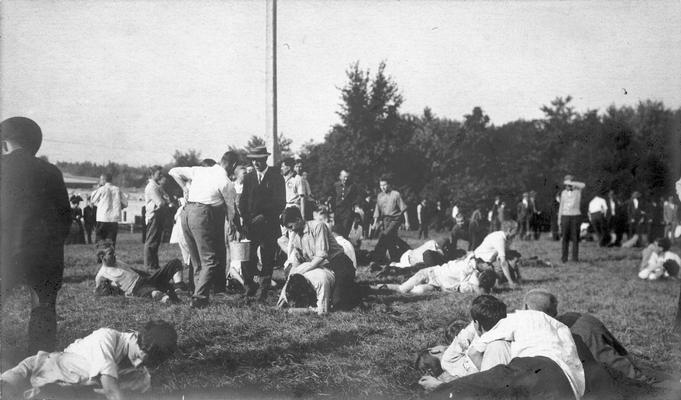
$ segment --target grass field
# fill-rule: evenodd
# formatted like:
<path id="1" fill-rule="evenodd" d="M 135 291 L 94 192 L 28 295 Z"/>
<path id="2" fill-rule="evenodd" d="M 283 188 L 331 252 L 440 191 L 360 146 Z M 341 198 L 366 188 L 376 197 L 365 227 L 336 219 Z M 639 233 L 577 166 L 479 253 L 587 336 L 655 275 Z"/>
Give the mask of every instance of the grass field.
<path id="1" fill-rule="evenodd" d="M 427 296 L 368 294 L 362 306 L 351 312 L 338 312 L 325 316 L 288 314 L 274 309 L 276 295 L 270 296 L 269 304 L 261 305 L 235 294 L 212 303 L 206 310 L 191 310 L 185 297 L 184 304 L 167 306 L 147 300 L 120 297 L 98 298 L 93 297 L 95 266 L 92 248 L 86 245 L 73 245 L 66 248 L 65 284 L 59 295 L 59 345 L 63 347 L 99 327 L 110 327 L 123 330 L 138 327 L 150 318 L 161 318 L 173 321 L 180 335 L 178 355 L 152 372 L 152 391 L 142 398 L 186 399 L 315 397 L 320 398 L 418 398 L 423 392 L 416 383 L 420 374 L 411 367 L 415 352 L 424 347 L 444 343 L 443 327 L 453 318 L 468 319 L 467 310 L 473 295 L 437 293 Z M 645 282 L 636 279 L 639 251 L 631 249 L 599 249 L 592 243 L 582 243 L 580 254 L 582 262 L 563 265 L 559 261 L 559 243 L 544 239 L 537 242 L 517 242 L 513 245 L 526 257 L 535 256 L 552 262 L 556 268 L 523 268 L 524 285 L 521 290 L 501 290 L 496 293 L 511 309 L 520 307 L 525 290 L 541 287 L 551 290 L 559 298 L 559 311 L 577 311 L 593 313 L 602 320 L 645 369 L 670 373 L 678 380 L 681 369 L 681 342 L 671 334 L 670 326 L 675 314 L 679 290 L 679 281 Z M 18 290 L 12 297 L 3 300 L 1 349 L 3 370 L 20 358 L 25 347 L 29 296 Z M 680 394 L 626 381 L 618 381 L 624 399 L 680 399 Z M 142 246 L 139 235 L 120 234 L 117 257 L 137 267 L 142 267 Z M 177 246 L 164 244 L 161 251 L 162 262 L 180 256 Z M 377 283 L 365 267 L 360 267 L 357 279 L 362 283 Z M 412 246 L 420 244 L 411 233 L 403 234 Z"/>

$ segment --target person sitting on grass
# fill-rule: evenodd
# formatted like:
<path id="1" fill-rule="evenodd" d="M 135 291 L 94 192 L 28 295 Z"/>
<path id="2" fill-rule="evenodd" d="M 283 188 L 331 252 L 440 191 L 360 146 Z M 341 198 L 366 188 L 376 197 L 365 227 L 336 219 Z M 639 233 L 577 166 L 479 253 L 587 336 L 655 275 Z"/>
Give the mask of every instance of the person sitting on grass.
<path id="1" fill-rule="evenodd" d="M 337 227 L 335 225 L 331 225 L 329 218 L 329 212 L 326 207 L 322 207 L 318 210 L 313 212 L 313 216 L 314 220 L 319 221 L 325 223 L 330 230 L 337 243 L 341 246 L 344 252 L 352 262 L 353 266 L 356 270 L 357 266 L 357 262 L 355 249 L 352 243 L 337 232 L 333 229 Z"/>
<path id="2" fill-rule="evenodd" d="M 182 271 L 182 262 L 177 259 L 173 259 L 164 266 L 150 274 L 144 271 L 134 269 L 116 259 L 115 250 L 111 241 L 102 241 L 98 245 L 97 259 L 101 266 L 95 277 L 95 293 L 107 282 L 123 291 L 126 296 L 133 297 L 150 297 L 163 303 L 178 303 L 179 300 L 175 292 L 173 284 L 169 283 L 174 279 L 178 279 L 175 272 Z"/>
<path id="3" fill-rule="evenodd" d="M 399 285 L 395 284 L 387 284 L 381 285 L 376 289 L 382 289 L 386 288 L 404 293 L 418 294 L 419 295 L 429 293 L 438 290 L 463 293 L 489 293 L 494 286 L 497 278 L 496 274 L 493 270 L 485 268 L 481 270 L 484 264 L 478 262 L 471 253 L 467 257 L 447 262 L 441 265 L 425 268 L 418 271 L 410 278 L 405 282 Z"/>
<path id="4" fill-rule="evenodd" d="M 642 251 L 642 259 L 638 276 L 639 278 L 649 280 L 656 280 L 662 278 L 679 278 L 679 268 L 681 265 L 681 258 L 676 254 L 670 251 L 671 243 L 668 238 L 658 238 Z"/>
<path id="5" fill-rule="evenodd" d="M 325 223 L 318 221 L 305 221 L 297 207 L 290 207 L 285 209 L 282 215 L 282 225 L 286 227 L 290 233 L 288 266 L 289 276 L 298 274 L 307 279 L 311 279 L 309 273 L 319 268 L 323 271 L 312 274 L 321 276 L 313 278 L 314 282 L 321 281 L 329 283 L 329 279 L 327 271 L 333 273 L 332 295 L 328 306 L 317 308 L 317 313 L 323 313 L 331 309 L 350 309 L 354 304 L 353 297 L 356 292 L 355 277 L 355 269 L 350 259 L 344 252 Z M 286 302 L 286 288 L 289 284 L 285 284 L 277 306 L 283 306 Z"/>
<path id="6" fill-rule="evenodd" d="M 484 371 L 501 364 L 507 364 L 511 361 L 510 350 L 510 342 L 503 340 L 491 342 L 478 365 L 469 357 L 467 353 L 472 343 L 479 339 L 479 332 L 489 330 L 500 320 L 506 317 L 506 305 L 494 297 L 487 295 L 480 295 L 473 300 L 470 310 L 473 322 L 469 323 L 460 320 L 453 323 L 459 330 L 450 342 L 451 344 L 441 353 L 438 347 L 430 349 L 429 355 L 421 352 L 417 361 L 423 360 L 425 366 L 433 364 L 431 357 L 439 359 L 440 369 L 430 368 L 440 373 L 436 375 L 431 373 L 421 377 L 419 384 L 427 390 L 433 390 L 445 383 L 480 371 Z"/>
<path id="7" fill-rule="evenodd" d="M 494 262 L 497 261 L 505 279 L 509 284 L 511 288 L 515 288 L 519 287 L 521 278 L 516 256 L 515 260 L 510 257 L 509 247 L 518 229 L 518 225 L 515 221 L 509 220 L 502 223 L 501 230 L 488 234 L 479 246 L 473 252 L 476 258 L 479 259 L 485 263 L 489 264 L 490 268 L 494 268 Z M 519 256 L 519 253 L 515 252 L 513 254 Z"/>
<path id="8" fill-rule="evenodd" d="M 154 320 L 146 323 L 141 331 L 122 332 L 108 328 L 102 328 L 81 339 L 77 339 L 62 352 L 49 353 L 40 351 L 35 355 L 25 359 L 13 368 L 6 371 L 1 375 L 2 395 L 6 398 L 52 398 L 54 394 L 78 387 L 92 387 L 97 393 L 104 394 L 108 400 L 124 399 L 123 391 L 144 392 L 151 387 L 151 378 L 146 366 L 154 367 L 170 357 L 177 348 L 177 333 L 172 325 L 163 320 Z"/>

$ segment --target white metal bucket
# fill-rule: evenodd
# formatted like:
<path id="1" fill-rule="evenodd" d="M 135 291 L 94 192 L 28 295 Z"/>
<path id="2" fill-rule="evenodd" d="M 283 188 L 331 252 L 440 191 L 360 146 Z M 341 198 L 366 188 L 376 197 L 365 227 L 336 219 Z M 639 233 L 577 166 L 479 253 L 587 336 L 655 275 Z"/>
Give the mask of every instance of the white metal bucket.
<path id="1" fill-rule="evenodd" d="M 250 241 L 246 240 L 245 241 L 235 242 L 229 242 L 230 250 L 230 257 L 231 261 L 248 261 L 250 258 Z"/>

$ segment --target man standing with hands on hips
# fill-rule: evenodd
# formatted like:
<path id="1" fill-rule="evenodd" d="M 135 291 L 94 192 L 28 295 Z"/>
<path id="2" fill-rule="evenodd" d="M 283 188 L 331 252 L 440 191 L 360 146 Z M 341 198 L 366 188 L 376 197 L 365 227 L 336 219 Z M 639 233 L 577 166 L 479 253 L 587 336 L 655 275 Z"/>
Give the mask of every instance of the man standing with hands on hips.
<path id="1" fill-rule="evenodd" d="M 585 184 L 581 182 L 575 181 L 573 175 L 566 175 L 564 179 L 564 189 L 561 193 L 558 215 L 558 222 L 562 237 L 562 251 L 561 262 L 567 262 L 568 254 L 569 242 L 573 241 L 572 254 L 572 261 L 576 262 L 579 261 L 578 252 L 579 254 L 579 240 L 581 217 L 581 212 L 580 208 L 581 202 L 581 191 L 585 188 Z"/>
<path id="2" fill-rule="evenodd" d="M 404 220 L 406 230 L 410 229 L 407 212 L 407 206 L 398 191 L 392 189 L 389 176 L 382 176 L 379 181 L 379 185 L 380 191 L 377 197 L 377 201 L 374 213 L 374 226 L 380 228 L 378 240 L 374 250 L 373 258 L 373 262 L 380 264 L 384 261 L 387 250 L 391 259 L 398 258 L 405 251 L 409 249 L 408 245 L 402 241 L 398 236 L 398 230 Z"/>
<path id="3" fill-rule="evenodd" d="M 270 155 L 265 146 L 255 147 L 248 157 L 252 163 L 254 170 L 245 176 L 243 184 L 243 191 L 239 201 L 239 209 L 242 213 L 246 236 L 250 241 L 250 261 L 244 264 L 244 283 L 246 296 L 254 296 L 258 294 L 259 301 L 265 300 L 270 287 L 277 246 L 277 238 L 281 236 L 280 217 L 286 203 L 286 193 L 284 179 L 279 170 L 267 166 L 267 159 Z M 262 269 L 258 274 L 258 248 L 260 248 Z M 256 275 L 260 276 L 259 285 L 254 281 Z"/>

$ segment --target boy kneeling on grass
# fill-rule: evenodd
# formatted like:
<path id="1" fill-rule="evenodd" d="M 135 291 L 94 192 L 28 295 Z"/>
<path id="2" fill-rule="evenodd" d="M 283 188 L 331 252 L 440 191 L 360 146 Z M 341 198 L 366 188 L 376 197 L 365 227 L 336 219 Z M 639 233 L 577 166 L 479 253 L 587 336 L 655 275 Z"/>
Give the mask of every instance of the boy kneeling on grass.
<path id="1" fill-rule="evenodd" d="M 150 375 L 146 366 L 155 366 L 170 357 L 177 347 L 177 334 L 173 326 L 165 321 L 157 320 L 147 322 L 141 331 L 121 332 L 107 328 L 102 328 L 81 339 L 77 339 L 62 352 L 49 353 L 41 351 L 35 355 L 25 359 L 15 367 L 3 373 L 0 379 L 2 386 L 2 395 L 6 398 L 23 398 L 27 399 L 51 397 L 50 393 L 61 393 L 64 387 L 81 387 L 92 386 L 95 392 L 103 394 L 110 400 L 124 399 L 122 391 L 144 392 L 150 388 Z"/>
<path id="2" fill-rule="evenodd" d="M 144 271 L 134 269 L 116 259 L 115 250 L 111 241 L 98 242 L 97 260 L 102 263 L 95 279 L 95 293 L 107 292 L 101 289 L 107 282 L 123 291 L 127 297 L 150 297 L 163 303 L 178 303 L 179 301 L 173 286 L 170 282 L 180 283 L 182 278 L 177 276 L 182 270 L 182 262 L 177 259 L 172 260 L 164 266 L 150 274 Z"/>

